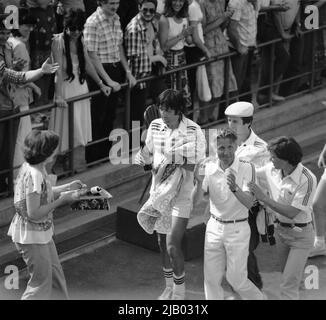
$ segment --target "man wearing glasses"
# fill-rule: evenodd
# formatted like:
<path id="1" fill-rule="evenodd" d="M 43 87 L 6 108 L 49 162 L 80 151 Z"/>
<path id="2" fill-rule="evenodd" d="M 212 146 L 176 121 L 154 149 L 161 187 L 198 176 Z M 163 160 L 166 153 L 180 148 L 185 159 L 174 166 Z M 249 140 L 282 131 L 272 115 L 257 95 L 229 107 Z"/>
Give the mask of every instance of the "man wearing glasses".
<path id="1" fill-rule="evenodd" d="M 157 48 L 157 28 L 153 21 L 156 12 L 157 4 L 157 0 L 139 0 L 139 12 L 130 22 L 126 27 L 125 40 L 126 56 L 132 73 L 137 78 L 142 78 L 152 74 L 152 64 L 159 62 L 166 66 L 166 59 L 161 55 L 157 54 L 156 50 Z M 134 88 L 131 93 L 131 120 L 142 122 L 146 101 L 148 83 L 142 82 Z"/>

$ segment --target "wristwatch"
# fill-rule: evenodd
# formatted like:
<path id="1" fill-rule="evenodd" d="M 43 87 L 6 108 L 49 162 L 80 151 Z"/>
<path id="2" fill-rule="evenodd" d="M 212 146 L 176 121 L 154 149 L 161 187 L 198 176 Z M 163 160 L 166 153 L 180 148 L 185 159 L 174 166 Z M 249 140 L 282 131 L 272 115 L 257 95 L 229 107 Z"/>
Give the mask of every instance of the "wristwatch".
<path id="1" fill-rule="evenodd" d="M 231 190 L 232 193 L 236 193 L 239 189 L 239 187 L 237 184 L 233 190 Z"/>

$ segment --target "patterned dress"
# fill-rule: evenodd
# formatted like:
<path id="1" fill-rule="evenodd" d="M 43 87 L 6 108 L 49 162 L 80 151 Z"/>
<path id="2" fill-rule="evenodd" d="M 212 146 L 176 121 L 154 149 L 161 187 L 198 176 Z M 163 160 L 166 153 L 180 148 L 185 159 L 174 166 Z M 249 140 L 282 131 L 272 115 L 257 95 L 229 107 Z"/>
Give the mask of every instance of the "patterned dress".
<path id="1" fill-rule="evenodd" d="M 207 74 L 212 94 L 215 99 L 221 97 L 224 92 L 224 61 L 220 60 L 212 63 L 206 66 Z M 205 34 L 205 44 L 208 49 L 213 56 L 229 53 L 229 48 L 226 39 L 220 27 L 218 27 L 210 32 Z M 225 11 L 225 0 L 216 0 L 212 2 L 211 0 L 202 0 L 203 13 L 206 21 L 206 25 L 213 22 L 217 19 L 222 16 Z M 234 76 L 231 63 L 230 62 L 229 83 L 229 91 L 233 91 L 237 90 L 237 86 L 235 76 Z"/>

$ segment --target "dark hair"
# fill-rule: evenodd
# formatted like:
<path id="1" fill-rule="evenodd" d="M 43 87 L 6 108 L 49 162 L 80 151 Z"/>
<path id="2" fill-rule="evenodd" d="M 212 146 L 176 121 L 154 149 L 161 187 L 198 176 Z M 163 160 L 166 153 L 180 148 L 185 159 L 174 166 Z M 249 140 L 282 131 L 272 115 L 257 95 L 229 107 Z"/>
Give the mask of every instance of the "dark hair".
<path id="1" fill-rule="evenodd" d="M 242 121 L 243 124 L 247 124 L 247 123 L 249 124 L 249 128 L 250 128 L 253 120 L 253 116 L 248 116 L 250 117 L 241 117 Z"/>
<path id="2" fill-rule="evenodd" d="M 237 139 L 237 134 L 231 129 L 227 127 L 219 129 L 218 129 L 215 140 L 216 141 L 220 139 L 229 139 L 233 142 L 235 142 Z"/>
<path id="3" fill-rule="evenodd" d="M 67 29 L 71 29 L 78 30 L 82 31 L 85 23 L 85 16 L 84 12 L 80 9 L 74 10 L 70 9 L 67 13 L 64 18 L 64 29 L 63 33 L 65 48 L 65 53 L 67 64 L 67 68 L 66 70 L 68 77 L 66 80 L 70 81 L 70 82 L 74 80 L 75 76 L 73 72 L 72 60 L 71 58 L 69 36 L 67 33 Z M 84 48 L 82 40 L 83 35 L 81 33 L 77 40 L 77 51 L 79 66 L 79 80 L 82 85 L 86 78 L 86 69 L 85 65 L 86 65 L 85 61 Z"/>
<path id="4" fill-rule="evenodd" d="M 59 144 L 59 135 L 52 131 L 48 130 L 40 130 L 34 129 L 27 135 L 24 141 L 24 150 L 23 150 L 25 161 L 32 165 L 36 165 L 44 161 L 51 156 Z"/>
<path id="5" fill-rule="evenodd" d="M 302 150 L 300 146 L 294 138 L 292 137 L 281 136 L 281 137 L 276 138 L 269 141 L 267 148 L 270 152 L 274 153 L 278 158 L 286 161 L 290 164 L 294 166 L 301 162 L 303 155 Z"/>
<path id="6" fill-rule="evenodd" d="M 155 7 L 156 10 L 157 6 L 157 0 L 138 0 L 138 5 L 141 6 L 145 3 L 153 3 Z"/>
<path id="7" fill-rule="evenodd" d="M 180 115 L 185 114 L 186 110 L 186 101 L 184 97 L 182 92 L 172 89 L 166 89 L 159 95 L 158 100 L 158 105 L 164 107 L 162 108 L 170 109 L 175 111 L 175 114 L 179 114 Z"/>
<path id="8" fill-rule="evenodd" d="M 29 9 L 24 7 L 20 7 L 19 10 L 19 26 L 24 25 L 35 25 L 37 22 L 35 18 L 31 15 Z M 12 29 L 11 32 L 14 38 L 15 37 L 20 37 L 21 35 L 19 29 Z"/>
<path id="9" fill-rule="evenodd" d="M 186 18 L 188 15 L 188 6 L 189 8 L 188 0 L 184 0 L 184 4 L 180 11 L 179 11 L 176 15 L 172 7 L 172 1 L 175 1 L 173 0 L 167 0 L 165 1 L 164 12 L 164 16 L 169 17 L 171 17 L 175 16 L 178 18 Z"/>

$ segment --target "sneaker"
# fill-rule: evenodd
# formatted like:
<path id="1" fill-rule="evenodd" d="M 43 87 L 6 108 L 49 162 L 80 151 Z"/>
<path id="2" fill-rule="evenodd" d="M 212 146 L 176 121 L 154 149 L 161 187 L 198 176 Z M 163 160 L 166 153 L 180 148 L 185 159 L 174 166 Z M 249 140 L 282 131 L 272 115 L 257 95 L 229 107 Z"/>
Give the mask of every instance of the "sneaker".
<path id="1" fill-rule="evenodd" d="M 185 300 L 185 292 L 179 292 L 173 291 L 172 297 L 171 300 Z"/>
<path id="2" fill-rule="evenodd" d="M 166 287 L 162 293 L 158 298 L 158 300 L 171 300 L 173 292 L 173 288 L 171 287 Z"/>
<path id="3" fill-rule="evenodd" d="M 314 247 L 311 251 L 309 255 L 309 258 L 311 258 L 313 257 L 326 255 L 326 247 L 325 243 L 318 243 L 314 245 Z"/>

